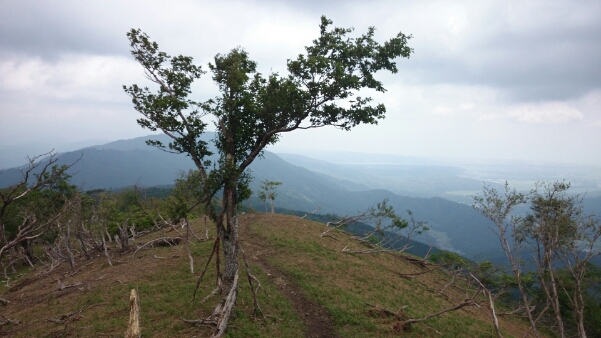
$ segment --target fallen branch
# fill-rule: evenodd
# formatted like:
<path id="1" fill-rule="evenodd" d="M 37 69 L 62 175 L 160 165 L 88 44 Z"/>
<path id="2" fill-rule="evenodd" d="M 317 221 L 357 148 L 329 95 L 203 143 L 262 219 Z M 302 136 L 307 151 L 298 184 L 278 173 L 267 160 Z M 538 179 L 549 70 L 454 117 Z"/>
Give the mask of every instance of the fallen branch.
<path id="1" fill-rule="evenodd" d="M 511 311 L 506 311 L 498 312 L 497 315 L 500 316 L 513 315 L 520 312 L 524 311 L 525 313 L 525 308 L 524 306 L 520 306 L 516 309 Z M 533 306 L 530 311 L 533 312 L 534 308 Z"/>
<path id="2" fill-rule="evenodd" d="M 256 317 L 259 313 L 263 317 L 263 313 L 259 305 L 257 296 L 257 292 L 259 288 L 269 297 L 270 297 L 266 291 L 262 286 L 259 280 L 250 272 L 250 268 L 245 253 L 242 248 L 238 245 L 239 250 L 242 254 L 247 274 L 248 281 L 250 286 L 250 288 L 253 294 L 254 308 L 254 313 Z M 253 285 L 253 279 L 257 284 L 256 289 Z"/>
<path id="3" fill-rule="evenodd" d="M 67 285 L 62 283 L 59 278 L 58 280 L 57 278 L 58 286 L 59 291 L 62 291 L 68 288 L 79 286 L 85 283 L 82 282 L 80 282 L 73 284 Z"/>
<path id="4" fill-rule="evenodd" d="M 459 269 L 457 269 L 452 275 L 451 281 L 443 287 L 439 293 L 441 295 L 443 295 L 447 288 L 451 286 L 454 282 L 456 278 L 456 277 L 460 275 L 461 268 Z"/>
<path id="5" fill-rule="evenodd" d="M 299 218 L 305 219 L 303 218 L 305 218 L 309 215 L 314 214 L 318 211 L 320 210 L 321 206 L 318 207 L 318 208 L 313 211 L 309 213 L 307 213 L 303 216 Z"/>
<path id="6" fill-rule="evenodd" d="M 424 271 L 416 273 L 406 274 L 399 274 L 400 277 L 406 278 L 410 278 L 414 276 L 421 275 L 438 270 L 440 268 L 438 267 Z"/>
<path id="7" fill-rule="evenodd" d="M 361 221 L 365 220 L 366 216 L 366 213 L 362 213 L 358 215 L 350 217 L 345 217 L 336 222 L 329 222 L 325 225 L 330 228 L 320 235 L 321 238 L 329 234 L 328 233 L 334 230 L 345 226 L 351 224 Z M 320 209 L 319 208 L 314 211 L 315 212 Z M 301 218 L 308 216 L 306 215 Z"/>
<path id="8" fill-rule="evenodd" d="M 62 315 L 60 317 L 56 318 L 49 318 L 48 321 L 58 324 L 66 324 L 70 322 L 74 321 L 78 319 L 84 318 L 81 314 L 85 307 L 81 307 L 79 310 L 68 314 Z"/>
<path id="9" fill-rule="evenodd" d="M 0 316 L 5 320 L 0 320 L 0 327 L 1 327 L 8 324 L 19 325 L 21 324 L 20 320 L 7 318 L 4 316 L 0 314 Z"/>
<path id="10" fill-rule="evenodd" d="M 196 294 L 201 282 L 203 277 L 205 274 L 207 270 L 207 268 L 212 259 L 213 255 L 217 252 L 217 258 L 219 254 L 217 249 L 219 245 L 220 236 L 217 236 L 214 243 L 213 248 L 210 255 L 208 260 L 202 272 L 197 281 L 193 296 L 191 301 L 195 300 Z M 220 289 L 220 287 L 218 284 L 218 289 Z M 203 299 L 204 303 L 205 299 Z"/>
<path id="11" fill-rule="evenodd" d="M 502 337 L 499 326 L 498 319 L 495 312 L 494 302 L 493 299 L 492 294 L 481 282 L 478 278 L 476 278 L 470 271 L 470 276 L 478 283 L 481 289 L 488 297 L 490 305 L 492 319 L 498 338 L 503 338 Z"/>
<path id="12" fill-rule="evenodd" d="M 239 275 L 237 270 L 235 273 L 234 279 L 228 294 L 222 302 L 217 305 L 212 315 L 205 319 L 192 320 L 182 319 L 185 323 L 194 325 L 215 327 L 215 331 L 213 333 L 212 338 L 217 338 L 222 337 L 225 332 L 229 318 L 237 297 L 237 292 Z M 214 289 L 219 291 L 219 288 Z"/>
<path id="13" fill-rule="evenodd" d="M 214 318 L 218 317 L 216 328 L 211 338 L 217 338 L 222 337 L 225 332 L 230 317 L 237 298 L 238 285 L 238 281 L 239 275 L 237 270 L 235 273 L 234 279 L 229 292 L 222 304 L 219 304 L 210 318 Z"/>
<path id="14" fill-rule="evenodd" d="M 436 317 L 445 313 L 457 310 L 467 306 L 472 306 L 476 305 L 475 298 L 479 293 L 478 291 L 472 298 L 465 299 L 464 301 L 451 307 L 418 319 L 410 319 L 406 320 L 401 323 L 400 328 L 405 330 L 409 328 L 413 324 L 423 322 L 431 318 Z"/>
<path id="15" fill-rule="evenodd" d="M 215 288 L 214 289 L 209 295 L 208 295 L 203 298 L 200 302 L 200 303 L 204 303 L 205 302 L 209 299 L 216 295 L 221 289 L 221 287 L 219 286 Z"/>
<path id="16" fill-rule="evenodd" d="M 141 250 L 143 248 L 149 245 L 154 245 L 155 242 L 162 243 L 164 244 L 162 245 L 159 244 L 159 246 L 170 246 L 177 245 L 181 242 L 182 238 L 180 237 L 163 237 L 148 242 L 136 249 L 132 255 L 132 259 L 134 259 L 137 252 Z"/>
<path id="17" fill-rule="evenodd" d="M 402 320 L 404 316 L 402 316 L 402 314 L 404 310 L 407 306 L 402 306 L 404 307 L 400 308 L 398 312 L 394 312 L 390 310 L 381 307 L 377 305 L 371 304 L 366 302 L 365 304 L 374 308 L 377 312 L 386 314 L 386 315 L 394 317 L 400 320 Z"/>

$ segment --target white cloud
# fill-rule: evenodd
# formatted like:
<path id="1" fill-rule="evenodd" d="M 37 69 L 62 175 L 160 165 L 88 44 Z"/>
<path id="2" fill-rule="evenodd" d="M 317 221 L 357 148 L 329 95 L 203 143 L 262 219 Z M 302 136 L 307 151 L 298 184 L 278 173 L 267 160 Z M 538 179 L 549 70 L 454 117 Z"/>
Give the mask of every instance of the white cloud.
<path id="1" fill-rule="evenodd" d="M 139 79 L 142 72 L 141 68 L 134 61 L 127 58 L 116 56 L 76 55 L 65 55 L 55 62 L 46 61 L 40 58 L 29 58 L 21 59 L 11 58 L 7 60 L 0 61 L 0 90 L 23 96 L 34 95 L 37 99 L 58 100 L 84 100 L 91 102 L 123 101 L 125 95 L 118 83 L 126 79 Z"/>
<path id="2" fill-rule="evenodd" d="M 507 111 L 507 116 L 522 122 L 541 124 L 545 124 L 549 123 L 554 124 L 561 124 L 582 120 L 584 116 L 579 109 L 564 102 L 547 102 L 549 103 L 535 104 L 530 104 L 520 105 Z"/>

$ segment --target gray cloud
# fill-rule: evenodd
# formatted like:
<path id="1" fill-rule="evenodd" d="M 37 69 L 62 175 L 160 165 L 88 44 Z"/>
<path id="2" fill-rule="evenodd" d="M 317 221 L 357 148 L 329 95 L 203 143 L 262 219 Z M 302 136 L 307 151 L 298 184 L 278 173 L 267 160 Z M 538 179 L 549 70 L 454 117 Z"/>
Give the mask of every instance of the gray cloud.
<path id="1" fill-rule="evenodd" d="M 115 21 L 119 21 L 123 19 L 93 11 L 99 7 L 83 2 L 75 2 L 71 3 L 61 2 L 53 3 L 42 1 L 31 2 L 27 1 L 4 1 L 0 13 L 0 51 L 5 54 L 21 54 L 40 57 L 52 60 L 65 53 L 81 53 L 105 55 L 118 53 L 123 54 L 128 52 L 125 36 L 125 32 L 117 32 L 112 29 Z"/>
<path id="2" fill-rule="evenodd" d="M 135 124 L 136 115 L 120 85 L 144 82 L 142 71 L 129 55 L 126 33 L 132 27 L 144 29 L 169 54 L 190 55 L 204 65 L 215 55 L 240 45 L 247 49 L 262 71 L 285 71 L 285 59 L 294 57 L 317 36 L 320 15 L 327 15 L 339 27 L 356 27 L 356 34 L 364 33 L 368 26 L 377 26 L 376 39 L 382 41 L 402 31 L 415 37 L 409 43 L 416 50 L 409 60 L 399 60 L 399 74 L 378 74 L 390 90 L 383 98 L 390 114 L 376 129 L 357 129 L 346 139 L 336 134 L 341 146 L 351 146 L 351 139 L 381 139 L 384 145 L 400 142 L 411 146 L 412 155 L 427 154 L 489 154 L 506 147 L 503 137 L 514 128 L 523 133 L 515 144 L 532 144 L 532 149 L 523 149 L 522 158 L 539 151 L 548 135 L 569 124 L 567 132 L 590 139 L 583 150 L 563 155 L 570 161 L 579 153 L 594 154 L 599 152 L 601 121 L 601 31 L 601 2 L 594 0 L 572 1 L 419 1 L 283 1 L 267 0 L 216 2 L 184 0 L 170 2 L 158 1 L 9 1 L 0 1 L 0 144 L 17 143 L 26 117 L 29 129 L 41 139 L 69 137 L 76 141 L 88 138 L 125 138 L 146 133 Z M 208 75 L 198 83 L 195 100 L 203 100 L 217 94 Z M 561 149 L 583 145 L 569 138 Z M 337 143 L 320 141 L 314 147 Z M 547 150 L 541 153 L 556 155 L 557 151 Z M 505 126 L 503 132 L 497 131 L 500 122 Z M 478 137 L 477 147 L 470 145 Z"/>
<path id="3" fill-rule="evenodd" d="M 454 83 L 468 85 L 483 85 L 498 88 L 509 101 L 561 100 L 578 98 L 601 86 L 601 7 L 598 2 L 570 2 L 570 11 L 555 13 L 550 17 L 543 14 L 551 5 L 542 4 L 534 9 L 526 22 L 510 23 L 511 15 L 491 12 L 499 9 L 493 7 L 486 13 L 475 12 L 467 16 L 469 30 L 460 35 L 451 36 L 446 42 L 454 47 L 453 51 L 443 43 L 437 43 L 436 37 L 416 35 L 414 40 L 416 52 L 410 63 L 401 63 L 402 72 L 409 75 L 408 81 L 415 83 Z M 536 16 L 536 11 L 541 12 L 540 16 Z"/>

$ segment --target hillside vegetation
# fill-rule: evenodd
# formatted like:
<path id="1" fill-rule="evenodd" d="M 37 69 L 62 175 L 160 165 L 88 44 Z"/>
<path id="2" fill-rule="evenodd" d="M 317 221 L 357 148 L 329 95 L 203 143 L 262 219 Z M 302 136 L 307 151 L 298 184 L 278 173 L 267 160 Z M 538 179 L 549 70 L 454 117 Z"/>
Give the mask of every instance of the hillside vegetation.
<path id="1" fill-rule="evenodd" d="M 439 271 L 420 274 L 433 268 L 387 254 L 351 254 L 342 250 L 356 251 L 366 248 L 342 231 L 333 231 L 331 236 L 320 236 L 326 229 L 325 225 L 293 216 L 257 213 L 240 215 L 242 247 L 249 261 L 252 274 L 258 278 L 266 292 L 258 289 L 258 297 L 263 315 L 253 316 L 253 300 L 244 269 L 240 271 L 240 293 L 233 317 L 227 332 L 228 337 L 395 337 L 400 336 L 423 337 L 496 337 L 486 299 L 479 299 L 478 306 L 470 306 L 409 326 L 400 325 L 408 318 L 419 318 L 453 306 L 475 292 L 461 283 L 448 286 L 451 277 Z M 196 300 L 191 301 L 195 285 L 214 243 L 214 226 L 202 218 L 192 221 L 192 230 L 202 238 L 190 245 L 195 262 L 195 274 L 190 274 L 189 263 L 182 245 L 145 247 L 134 255 L 133 250 L 159 237 L 178 237 L 177 232 L 170 227 L 135 239 L 132 251 L 120 255 L 114 245 L 110 251 L 111 264 L 101 255 L 87 261 L 79 259 L 72 270 L 67 262 L 52 268 L 48 266 L 24 269 L 1 285 L 1 297 L 11 302 L 0 308 L 3 317 L 20 322 L 7 323 L 0 328 L 0 334 L 16 337 L 76 337 L 122 337 L 127 327 L 129 312 L 129 293 L 132 288 L 138 288 L 141 301 L 142 337 L 189 337 L 210 336 L 211 329 L 185 323 L 182 319 L 199 319 L 211 312 L 219 297 L 200 302 L 214 289 L 215 277 L 214 264 L 210 264 L 199 288 Z M 503 337 L 523 337 L 529 326 L 518 317 L 499 317 Z M 203 237 L 208 228 L 209 240 Z"/>

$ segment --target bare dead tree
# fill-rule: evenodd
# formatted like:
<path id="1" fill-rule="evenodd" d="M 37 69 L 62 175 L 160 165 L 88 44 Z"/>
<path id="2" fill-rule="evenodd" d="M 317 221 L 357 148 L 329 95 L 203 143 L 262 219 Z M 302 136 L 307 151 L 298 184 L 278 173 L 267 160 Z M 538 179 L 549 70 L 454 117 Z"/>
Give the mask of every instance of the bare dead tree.
<path id="1" fill-rule="evenodd" d="M 363 212 L 358 213 L 358 215 L 350 217 L 346 217 L 336 222 L 330 222 L 326 225 L 333 227 L 321 234 L 322 237 L 328 235 L 332 230 L 346 226 L 353 223 L 362 222 L 374 225 L 373 229 L 364 234 L 351 236 L 354 239 L 365 245 L 367 249 L 353 251 L 345 247 L 342 252 L 353 254 L 369 254 L 382 252 L 393 253 L 391 252 L 401 253 L 410 248 L 411 238 L 416 235 L 428 230 L 425 222 L 420 222 L 415 220 L 411 211 L 407 211 L 410 217 L 409 221 L 403 219 L 396 214 L 393 207 L 388 204 L 388 199 L 384 199 L 383 201 Z"/>
<path id="2" fill-rule="evenodd" d="M 26 196 L 32 192 L 49 187 L 65 177 L 65 172 L 79 161 L 79 159 L 72 164 L 59 167 L 55 165 L 58 159 L 53 151 L 32 157 L 27 156 L 28 162 L 27 167 L 21 170 L 21 179 L 19 182 L 7 189 L 0 190 L 0 245 L 4 250 L 0 251 L 0 255 L 11 247 L 24 241 L 36 231 L 30 232 L 31 228 L 24 224 L 19 229 L 21 236 L 19 240 L 15 242 L 14 240 L 9 242 L 6 236 L 4 217 L 10 205 Z M 47 155 L 47 159 L 44 163 L 43 160 Z M 38 230 L 42 229 L 33 226 Z"/>
<path id="3" fill-rule="evenodd" d="M 242 254 L 247 274 L 247 278 L 249 283 L 250 288 L 253 294 L 254 308 L 254 312 L 255 316 L 263 316 L 263 312 L 259 305 L 257 293 L 260 288 L 269 298 L 269 294 L 266 291 L 262 286 L 260 282 L 251 272 L 247 257 L 245 253 L 241 247 L 238 248 Z M 254 283 L 257 283 L 255 288 Z"/>
<path id="4" fill-rule="evenodd" d="M 72 201 L 67 200 L 61 210 L 45 221 L 38 221 L 38 220 L 35 214 L 31 214 L 25 217 L 22 222 L 18 227 L 17 232 L 12 240 L 5 243 L 0 249 L 0 257 L 2 257 L 6 251 L 12 248 L 22 242 L 32 240 L 41 236 L 59 219 L 66 213 Z"/>
<path id="5" fill-rule="evenodd" d="M 530 301 L 523 283 L 522 266 L 522 261 L 521 254 L 523 245 L 519 235 L 522 218 L 512 214 L 516 207 L 527 202 L 527 197 L 523 194 L 518 192 L 514 189 L 510 189 L 508 183 L 505 181 L 504 192 L 500 192 L 493 188 L 484 185 L 483 196 L 475 196 L 473 207 L 480 212 L 494 224 L 489 228 L 498 236 L 502 248 L 511 266 L 512 272 L 522 299 L 531 328 L 536 337 L 541 337 L 537 329 L 536 321 L 531 311 Z"/>
<path id="6" fill-rule="evenodd" d="M 128 220 L 125 220 L 121 226 L 118 226 L 119 232 L 119 241 L 121 249 L 121 252 L 124 253 L 128 251 L 129 249 L 129 237 L 127 224 Z"/>
<path id="7" fill-rule="evenodd" d="M 101 233 L 102 239 L 102 244 L 103 252 L 106 258 L 107 258 L 107 262 L 108 262 L 110 266 L 114 265 L 112 264 L 110 255 L 108 254 L 108 250 L 107 245 L 105 240 L 104 235 L 105 234 Z"/>

